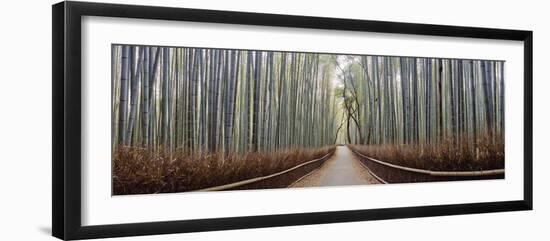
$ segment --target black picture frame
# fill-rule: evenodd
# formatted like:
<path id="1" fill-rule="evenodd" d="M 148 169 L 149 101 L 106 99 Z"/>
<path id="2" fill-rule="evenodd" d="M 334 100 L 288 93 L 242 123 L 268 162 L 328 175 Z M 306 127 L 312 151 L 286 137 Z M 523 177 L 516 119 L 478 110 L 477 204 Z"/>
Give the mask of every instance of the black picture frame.
<path id="1" fill-rule="evenodd" d="M 52 170 L 53 174 L 52 217 L 52 235 L 61 239 L 80 239 L 191 232 L 251 228 L 389 219 L 526 210 L 532 210 L 532 115 L 532 75 L 533 33 L 529 31 L 451 26 L 330 18 L 206 10 L 81 2 L 60 2 L 52 6 L 53 41 L 52 48 L 53 109 Z M 81 20 L 82 16 L 95 16 L 184 21 L 306 28 L 334 30 L 342 30 L 405 34 L 524 41 L 524 176 L 523 199 L 506 201 L 392 208 L 272 215 L 155 222 L 141 222 L 135 219 L 136 223 L 92 226 L 81 226 L 81 142 L 83 137 L 81 130 L 81 56 Z"/>

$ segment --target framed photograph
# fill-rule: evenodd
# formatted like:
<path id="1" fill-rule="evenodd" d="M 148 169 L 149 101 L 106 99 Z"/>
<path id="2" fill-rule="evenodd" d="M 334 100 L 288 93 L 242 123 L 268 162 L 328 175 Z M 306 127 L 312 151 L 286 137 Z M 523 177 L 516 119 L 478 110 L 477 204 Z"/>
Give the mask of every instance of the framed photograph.
<path id="1" fill-rule="evenodd" d="M 532 210 L 532 31 L 527 31 L 314 17 L 146 6 L 75 2 L 53 4 L 53 236 L 63 239 L 79 239 L 372 220 L 525 210 Z"/>

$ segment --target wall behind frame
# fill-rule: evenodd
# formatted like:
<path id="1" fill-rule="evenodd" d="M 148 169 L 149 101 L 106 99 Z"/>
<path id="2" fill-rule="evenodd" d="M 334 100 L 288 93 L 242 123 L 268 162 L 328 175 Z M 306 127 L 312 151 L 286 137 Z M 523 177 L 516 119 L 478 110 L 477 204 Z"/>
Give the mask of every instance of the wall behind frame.
<path id="1" fill-rule="evenodd" d="M 196 8 L 305 15 L 315 15 L 331 17 L 457 25 L 534 30 L 534 211 L 378 221 L 229 231 L 155 236 L 154 240 L 294 240 L 298 239 L 329 240 L 341 239 L 352 240 L 393 240 L 406 239 L 439 240 L 443 237 L 448 240 L 517 240 L 521 239 L 544 240 L 549 236 L 545 221 L 550 218 L 550 196 L 544 184 L 550 183 L 550 175 L 544 174 L 550 167 L 546 152 L 547 137 L 550 133 L 550 115 L 545 104 L 550 102 L 550 82 L 546 81 L 547 57 L 550 52 L 550 25 L 547 21 L 546 5 L 544 1 L 517 1 L 513 2 L 464 0 L 443 3 L 433 0 L 406 1 L 402 0 L 372 1 L 373 2 L 346 0 L 335 1 L 293 0 L 264 1 L 242 0 L 169 0 L 165 1 L 145 0 L 115 0 L 107 2 L 138 4 L 150 4 Z M 26 0 L 6 2 L 0 11 L 2 33 L 0 65 L 3 69 L 0 102 L 1 111 L 0 126 L 0 158 L 2 165 L 0 180 L 2 199 L 0 225 L 4 227 L 0 236 L 2 240 L 55 240 L 48 234 L 51 230 L 51 35 L 51 6 L 55 1 Z M 131 237 L 111 240 L 151 240 L 151 237 Z"/>

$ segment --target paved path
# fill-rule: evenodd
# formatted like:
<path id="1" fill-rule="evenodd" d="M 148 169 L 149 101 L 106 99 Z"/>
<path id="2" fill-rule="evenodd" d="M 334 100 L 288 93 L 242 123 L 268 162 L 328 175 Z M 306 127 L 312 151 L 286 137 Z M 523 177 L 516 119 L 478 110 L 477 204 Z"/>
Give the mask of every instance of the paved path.
<path id="1" fill-rule="evenodd" d="M 356 185 L 375 184 L 379 184 L 379 182 L 369 173 L 365 167 L 363 167 L 357 158 L 347 146 L 338 146 L 332 157 L 328 160 L 318 169 L 312 172 L 312 173 L 301 180 L 293 184 L 291 187 L 308 187 L 331 186 Z"/>

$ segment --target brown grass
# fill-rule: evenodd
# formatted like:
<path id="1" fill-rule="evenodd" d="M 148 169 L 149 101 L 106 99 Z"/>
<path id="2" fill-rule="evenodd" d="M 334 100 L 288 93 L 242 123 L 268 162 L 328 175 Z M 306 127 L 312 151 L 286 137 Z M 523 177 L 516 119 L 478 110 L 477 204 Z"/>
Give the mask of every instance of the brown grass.
<path id="1" fill-rule="evenodd" d="M 385 162 L 408 167 L 437 171 L 468 171 L 498 169 L 504 168 L 504 143 L 502 139 L 491 143 L 487 137 L 479 139 L 473 144 L 468 144 L 465 140 L 458 143 L 454 143 L 450 140 L 431 146 L 405 145 L 371 145 L 367 146 L 351 145 L 350 147 L 359 152 L 365 155 Z"/>
<path id="2" fill-rule="evenodd" d="M 120 147 L 113 153 L 112 172 L 113 195 L 130 194 L 145 194 L 189 191 L 227 184 L 261 176 L 265 176 L 285 170 L 300 164 L 323 156 L 335 150 L 334 145 L 316 149 L 306 149 L 284 150 L 269 152 L 257 152 L 240 155 L 231 154 L 226 157 L 218 153 L 210 154 L 192 154 L 181 152 L 177 152 L 170 155 L 162 151 L 153 153 L 142 148 Z"/>

